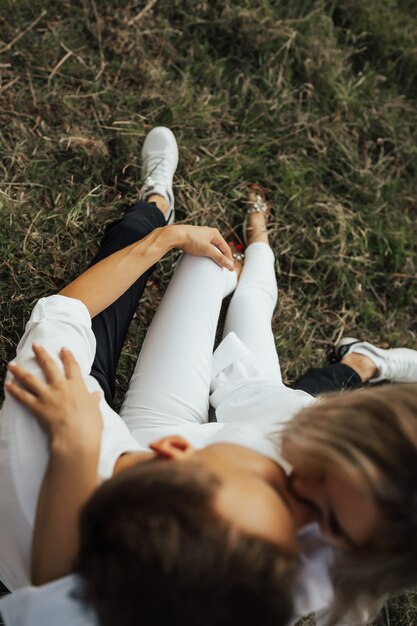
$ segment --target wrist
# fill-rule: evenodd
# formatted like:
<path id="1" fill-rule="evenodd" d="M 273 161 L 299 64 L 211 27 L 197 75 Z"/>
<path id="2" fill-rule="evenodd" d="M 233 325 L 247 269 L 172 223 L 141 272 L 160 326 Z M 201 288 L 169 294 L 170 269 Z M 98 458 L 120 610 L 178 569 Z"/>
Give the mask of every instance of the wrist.
<path id="1" fill-rule="evenodd" d="M 160 229 L 162 230 L 161 236 L 163 240 L 163 244 L 166 248 L 166 252 L 170 251 L 176 248 L 182 248 L 184 241 L 184 229 L 183 225 L 173 224 L 175 225 L 168 225 Z"/>
<path id="2" fill-rule="evenodd" d="M 93 461 L 98 458 L 100 450 L 100 444 L 101 438 L 99 434 L 96 436 L 89 436 L 68 424 L 64 424 L 50 432 L 50 447 L 51 455 L 64 459 L 66 458 L 70 459 L 75 457 L 79 460 L 83 459 L 92 459 Z"/>
<path id="3" fill-rule="evenodd" d="M 146 257 L 149 259 L 149 263 L 152 265 L 158 261 L 168 252 L 174 248 L 177 247 L 179 238 L 174 226 L 169 225 L 156 228 L 148 235 L 143 239 L 139 240 L 136 244 L 135 253 L 140 258 Z"/>

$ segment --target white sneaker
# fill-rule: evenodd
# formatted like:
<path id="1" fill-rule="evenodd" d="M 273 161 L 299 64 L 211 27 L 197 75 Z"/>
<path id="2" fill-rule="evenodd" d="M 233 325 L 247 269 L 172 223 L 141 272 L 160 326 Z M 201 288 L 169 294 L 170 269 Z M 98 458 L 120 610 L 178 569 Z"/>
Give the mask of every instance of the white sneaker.
<path id="1" fill-rule="evenodd" d="M 334 352 L 336 360 L 340 361 L 345 356 L 350 353 L 358 353 L 369 357 L 375 364 L 379 371 L 377 376 L 368 382 L 373 383 L 385 380 L 408 383 L 417 382 L 417 351 L 406 348 L 382 349 L 375 346 L 365 341 L 361 341 L 352 337 L 344 337 L 335 346 Z"/>
<path id="2" fill-rule="evenodd" d="M 174 223 L 175 214 L 174 209 L 174 196 L 172 188 L 173 178 L 175 172 L 178 164 L 178 146 L 174 135 L 172 131 L 165 127 L 155 127 L 148 134 L 145 139 L 142 150 L 142 174 L 144 181 L 141 191 L 141 196 L 143 200 L 153 194 L 157 194 L 163 196 L 169 204 L 166 218 L 167 224 Z"/>

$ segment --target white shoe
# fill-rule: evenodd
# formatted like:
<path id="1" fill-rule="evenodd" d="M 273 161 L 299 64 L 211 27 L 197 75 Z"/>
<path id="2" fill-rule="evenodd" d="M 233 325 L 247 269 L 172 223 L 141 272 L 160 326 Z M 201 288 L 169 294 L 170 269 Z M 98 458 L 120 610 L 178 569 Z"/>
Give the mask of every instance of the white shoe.
<path id="1" fill-rule="evenodd" d="M 172 188 L 173 178 L 175 172 L 178 164 L 178 146 L 174 135 L 172 131 L 165 127 L 155 127 L 148 134 L 145 139 L 142 150 L 142 174 L 144 181 L 141 191 L 141 196 L 143 200 L 153 194 L 157 194 L 163 196 L 168 203 L 168 209 L 166 217 L 167 224 L 174 223 L 175 214 L 174 209 L 174 196 Z"/>
<path id="2" fill-rule="evenodd" d="M 353 353 L 358 353 L 369 357 L 375 364 L 379 371 L 377 376 L 368 382 L 373 383 L 383 380 L 408 383 L 417 382 L 417 351 L 406 348 L 382 349 L 375 346 L 365 341 L 361 341 L 352 337 L 344 337 L 335 346 L 334 352 L 337 360 L 339 361 L 348 354 Z"/>

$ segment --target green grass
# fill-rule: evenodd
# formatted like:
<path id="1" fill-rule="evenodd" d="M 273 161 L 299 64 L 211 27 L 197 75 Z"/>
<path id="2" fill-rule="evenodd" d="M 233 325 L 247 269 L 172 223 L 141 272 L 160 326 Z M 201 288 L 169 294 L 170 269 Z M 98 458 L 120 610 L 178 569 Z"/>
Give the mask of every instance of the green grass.
<path id="1" fill-rule="evenodd" d="M 121 0 L 56 0 L 0 1 L 0 327 L 0 356 L 3 366 L 11 357 L 36 299 L 61 287 L 88 264 L 104 226 L 137 197 L 140 180 L 140 147 L 145 134 L 155 124 L 171 126 L 181 147 L 176 191 L 179 217 L 193 223 L 216 225 L 225 233 L 241 222 L 246 183 L 255 181 L 267 186 L 276 211 L 272 233 L 280 279 L 280 301 L 274 324 L 285 380 L 292 382 L 310 365 L 322 363 L 332 343 L 344 333 L 353 333 L 375 342 L 417 347 L 416 197 L 417 163 L 416 99 L 417 95 L 417 9 L 413 0 L 292 0 L 161 0 L 137 19 L 146 3 Z M 122 398 L 146 329 L 171 274 L 171 257 L 162 262 L 135 320 L 121 359 L 118 400 Z M 412 594 L 390 604 L 376 623 L 388 626 L 410 626 L 417 622 L 417 604 Z"/>

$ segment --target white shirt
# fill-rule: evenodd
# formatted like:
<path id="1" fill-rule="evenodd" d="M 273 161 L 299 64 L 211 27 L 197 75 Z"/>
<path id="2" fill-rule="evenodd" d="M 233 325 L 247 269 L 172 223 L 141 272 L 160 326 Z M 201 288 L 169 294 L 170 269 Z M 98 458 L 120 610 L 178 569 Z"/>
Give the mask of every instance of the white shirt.
<path id="1" fill-rule="evenodd" d="M 188 438 L 194 447 L 201 448 L 216 442 L 232 442 L 250 447 L 274 459 L 287 471 L 291 470 L 270 438 L 297 411 L 314 400 L 307 394 L 273 384 L 256 377 L 256 365 L 251 354 L 232 332 L 220 345 L 213 356 L 213 376 L 211 402 L 218 410 L 217 423 L 176 425 L 174 417 L 172 427 L 137 429 L 130 433 L 122 420 L 109 406 L 102 395 L 100 406 L 103 418 L 103 429 L 98 471 L 100 479 L 105 480 L 112 475 L 116 460 L 123 452 L 147 450 L 149 442 L 168 434 L 179 434 Z M 31 543 L 38 495 L 49 457 L 47 437 L 29 411 L 7 394 L 0 416 L 0 578 L 9 589 L 15 590 L 29 585 Z M 63 345 L 70 348 L 79 364 L 89 391 L 100 390 L 98 382 L 89 374 L 95 354 L 95 340 L 88 311 L 81 301 L 56 295 L 40 300 L 35 307 L 17 349 L 16 361 L 37 375 L 42 375 L 31 348 L 33 343 L 42 344 L 62 367 L 58 354 Z M 19 626 L 93 624 L 87 609 L 69 593 L 78 579 L 73 575 L 44 587 L 24 589 L 0 601 L 0 609 L 10 626 Z M 296 602 L 298 616 L 328 606 L 333 595 L 328 569 L 333 554 L 318 538 L 317 529 L 313 527 L 306 532 L 308 549 L 302 555 L 303 570 Z M 257 416 L 262 415 L 255 426 L 249 422 L 255 411 Z M 232 421 L 237 414 L 240 422 Z M 51 591 L 55 600 L 51 604 Z M 25 612 L 24 606 L 33 608 Z"/>
<path id="2" fill-rule="evenodd" d="M 44 432 L 28 410 L 6 393 L 6 397 L 0 413 L 0 495 L 0 579 L 11 591 L 29 584 L 31 544 L 38 495 L 49 457 L 48 440 Z M 15 360 L 35 374 L 43 377 L 32 350 L 32 344 L 37 343 L 45 347 L 62 367 L 58 354 L 63 345 L 70 348 L 79 364 L 90 391 L 101 390 L 97 381 L 89 375 L 94 357 L 96 344 L 94 335 L 91 329 L 91 319 L 87 309 L 80 301 L 57 295 L 41 299 L 36 305 L 26 326 L 25 332 L 18 346 Z M 116 459 L 124 452 L 141 449 L 120 418 L 106 403 L 103 394 L 100 405 L 103 418 L 103 430 L 98 471 L 102 480 L 111 477 Z"/>

